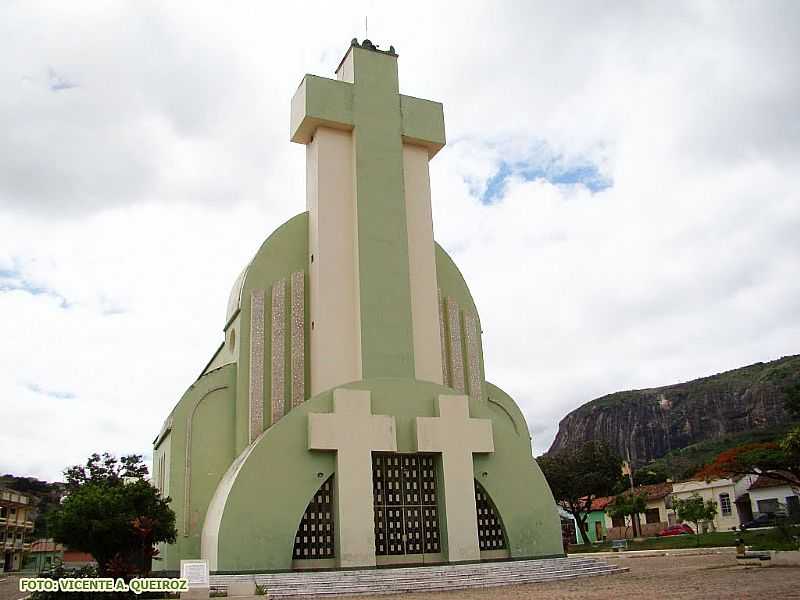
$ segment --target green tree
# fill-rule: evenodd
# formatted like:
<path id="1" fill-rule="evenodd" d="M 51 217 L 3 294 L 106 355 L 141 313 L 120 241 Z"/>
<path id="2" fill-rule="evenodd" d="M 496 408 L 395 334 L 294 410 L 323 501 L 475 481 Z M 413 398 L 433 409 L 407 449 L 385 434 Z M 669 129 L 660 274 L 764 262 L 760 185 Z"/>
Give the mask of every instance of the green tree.
<path id="1" fill-rule="evenodd" d="M 695 524 L 695 531 L 698 547 L 700 543 L 700 523 L 706 521 L 712 521 L 717 514 L 717 504 L 712 500 L 704 501 L 696 492 L 686 499 L 672 498 L 673 506 L 678 516 L 679 520 L 691 522 Z"/>
<path id="2" fill-rule="evenodd" d="M 537 461 L 549 484 L 556 501 L 575 518 L 579 530 L 584 540 L 589 541 L 587 519 L 594 499 L 612 494 L 616 485 L 621 478 L 622 459 L 605 442 L 591 441 L 576 449 L 568 449 L 538 457 Z"/>
<path id="3" fill-rule="evenodd" d="M 146 480 L 147 470 L 140 455 L 123 456 L 119 460 L 107 453 L 102 455 L 93 454 L 84 466 L 72 466 L 65 471 L 68 492 L 60 508 L 51 517 L 51 530 L 56 540 L 71 548 L 90 553 L 98 563 L 98 570 L 103 575 L 122 577 L 149 572 L 155 544 L 162 542 L 173 543 L 176 537 L 175 514 L 169 506 L 170 498 L 162 498 L 159 492 Z"/>
<path id="4" fill-rule="evenodd" d="M 646 509 L 647 495 L 642 493 L 634 494 L 628 492 L 615 497 L 614 501 L 607 506 L 606 511 L 612 518 L 616 518 L 621 517 L 630 522 L 630 526 L 634 527 L 634 519 L 640 514 L 645 512 Z"/>

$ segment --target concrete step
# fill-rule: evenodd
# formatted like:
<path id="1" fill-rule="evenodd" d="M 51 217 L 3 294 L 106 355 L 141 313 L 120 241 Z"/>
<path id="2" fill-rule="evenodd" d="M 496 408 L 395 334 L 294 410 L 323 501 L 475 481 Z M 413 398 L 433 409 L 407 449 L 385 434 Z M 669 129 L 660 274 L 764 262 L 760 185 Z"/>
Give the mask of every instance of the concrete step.
<path id="1" fill-rule="evenodd" d="M 338 571 L 275 573 L 236 575 L 211 575 L 211 585 L 213 589 L 226 590 L 228 584 L 235 581 L 253 581 L 266 588 L 271 598 L 327 597 L 341 595 L 372 594 L 394 594 L 410 592 L 455 590 L 565 580 L 580 577 L 607 575 L 626 572 L 627 568 L 611 565 L 593 558 L 571 558 L 496 562 L 459 565 L 445 565 L 426 567 L 410 567 Z"/>

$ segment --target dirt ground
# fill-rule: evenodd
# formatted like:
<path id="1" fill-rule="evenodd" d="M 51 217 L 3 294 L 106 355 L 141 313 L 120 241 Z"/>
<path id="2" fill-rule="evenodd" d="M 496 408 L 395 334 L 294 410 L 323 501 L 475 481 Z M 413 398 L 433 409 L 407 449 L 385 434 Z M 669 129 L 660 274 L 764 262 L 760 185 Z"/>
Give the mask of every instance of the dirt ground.
<path id="1" fill-rule="evenodd" d="M 490 600 L 497 599 L 520 600 L 568 600 L 572 599 L 589 600 L 615 598 L 631 598 L 653 600 L 664 598 L 701 600 L 720 599 L 755 599 L 780 600 L 800 597 L 800 567 L 738 567 L 732 554 L 720 555 L 709 555 L 627 558 L 606 560 L 630 568 L 629 572 L 606 576 L 579 578 L 571 581 L 445 592 L 412 594 L 397 596 L 342 596 L 337 599 L 364 600 L 371 598 L 382 600 L 401 597 L 405 600 Z"/>
<path id="2" fill-rule="evenodd" d="M 389 600 L 396 598 L 406 600 L 492 600 L 497 599 L 520 600 L 592 600 L 614 598 L 634 598 L 638 600 L 677 599 L 738 599 L 756 599 L 779 600 L 795 598 L 800 599 L 800 567 L 749 567 L 737 566 L 732 555 L 728 553 L 723 555 L 672 556 L 611 558 L 606 560 L 630 568 L 629 572 L 609 576 L 585 577 L 570 581 L 444 592 L 401 595 L 359 596 L 340 596 L 337 600 Z M 0 575 L 0 600 L 18 600 L 27 594 L 19 593 L 17 578 Z"/>

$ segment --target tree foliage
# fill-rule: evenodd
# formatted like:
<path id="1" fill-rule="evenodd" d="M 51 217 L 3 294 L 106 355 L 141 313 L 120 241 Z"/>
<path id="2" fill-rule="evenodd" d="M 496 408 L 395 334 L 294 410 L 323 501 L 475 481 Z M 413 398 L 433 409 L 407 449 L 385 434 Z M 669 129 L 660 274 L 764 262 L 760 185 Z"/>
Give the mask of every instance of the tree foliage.
<path id="1" fill-rule="evenodd" d="M 616 518 L 621 517 L 626 519 L 630 519 L 632 525 L 634 516 L 646 512 L 647 495 L 643 493 L 638 493 L 634 494 L 629 492 L 616 496 L 613 502 L 607 506 L 606 511 L 612 518 Z"/>
<path id="2" fill-rule="evenodd" d="M 699 546 L 700 527 L 700 523 L 706 521 L 712 521 L 717 513 L 717 504 L 711 500 L 705 501 L 696 492 L 688 498 L 683 499 L 679 498 L 672 498 L 673 505 L 678 517 L 682 521 L 688 521 L 695 524 L 695 533 L 697 537 L 697 542 Z"/>
<path id="3" fill-rule="evenodd" d="M 65 471 L 68 493 L 61 506 L 52 516 L 51 527 L 55 539 L 70 548 L 90 553 L 95 559 L 102 574 L 112 576 L 128 576 L 149 571 L 150 561 L 155 552 L 153 545 L 162 542 L 174 543 L 176 537 L 175 514 L 169 506 L 170 498 L 162 498 L 159 492 L 146 480 L 147 470 L 140 455 L 123 456 L 119 460 L 107 453 L 101 457 L 94 453 L 84 466 L 73 466 Z"/>
<path id="4" fill-rule="evenodd" d="M 147 466 L 142 462 L 142 455 L 128 455 L 117 458 L 109 453 L 105 453 L 101 456 L 96 453 L 91 455 L 84 466 L 78 465 L 67 468 L 64 473 L 67 489 L 71 493 L 87 483 L 101 483 L 118 484 L 128 479 L 144 479 L 148 474 Z"/>
<path id="5" fill-rule="evenodd" d="M 773 442 L 748 444 L 731 449 L 721 453 L 709 464 L 699 471 L 695 476 L 707 480 L 732 476 L 755 475 L 768 472 L 771 477 L 785 482 L 790 485 L 796 485 L 800 478 L 800 426 L 791 431 L 778 443 Z"/>
<path id="6" fill-rule="evenodd" d="M 622 460 L 605 442 L 591 441 L 576 449 L 568 449 L 542 456 L 537 461 L 548 482 L 555 498 L 575 519 L 584 540 L 588 540 L 587 516 L 591 510 L 592 501 L 597 498 L 611 495 L 621 477 Z"/>

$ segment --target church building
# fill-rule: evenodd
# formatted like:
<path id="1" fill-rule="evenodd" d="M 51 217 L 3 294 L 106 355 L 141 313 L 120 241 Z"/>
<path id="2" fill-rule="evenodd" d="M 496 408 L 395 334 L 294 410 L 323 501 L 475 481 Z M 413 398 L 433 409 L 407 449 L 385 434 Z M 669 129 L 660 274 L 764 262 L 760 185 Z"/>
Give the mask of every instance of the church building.
<path id="1" fill-rule="evenodd" d="M 443 563 L 562 556 L 560 521 L 552 494 L 531 453 L 531 440 L 524 416 L 512 398 L 485 378 L 480 319 L 470 291 L 456 264 L 434 240 L 428 163 L 446 145 L 442 104 L 399 94 L 397 53 L 353 40 L 333 79 L 305 75 L 291 103 L 290 139 L 306 146 L 306 210 L 281 225 L 265 241 L 233 285 L 224 322 L 224 340 L 204 370 L 171 411 L 154 442 L 153 481 L 176 511 L 178 536 L 174 544 L 162 546 L 154 570 L 179 570 L 180 559 L 207 559 L 212 573 Z"/>

